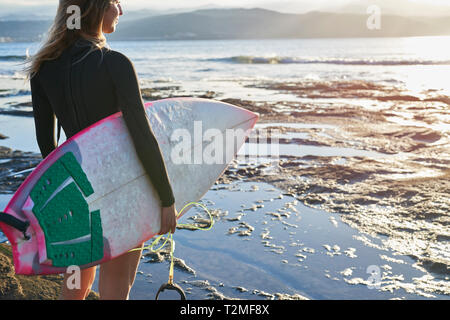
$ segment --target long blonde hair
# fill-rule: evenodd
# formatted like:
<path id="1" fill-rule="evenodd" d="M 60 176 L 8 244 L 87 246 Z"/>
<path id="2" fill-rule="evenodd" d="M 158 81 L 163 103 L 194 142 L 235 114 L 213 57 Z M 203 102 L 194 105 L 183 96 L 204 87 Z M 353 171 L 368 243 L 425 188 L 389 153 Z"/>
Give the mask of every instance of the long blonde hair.
<path id="1" fill-rule="evenodd" d="M 35 55 L 28 57 L 25 63 L 30 65 L 24 69 L 26 80 L 30 79 L 37 73 L 44 62 L 56 59 L 62 54 L 64 50 L 74 44 L 78 39 L 83 38 L 91 42 L 91 49 L 86 56 L 93 51 L 101 49 L 107 46 L 106 39 L 102 32 L 103 18 L 105 13 L 116 0 L 59 0 L 59 3 L 55 19 L 48 32 L 48 36 L 44 41 L 42 46 Z M 71 6 L 77 6 L 80 10 L 81 15 L 80 28 L 69 29 L 68 22 L 71 18 L 73 13 L 69 10 Z"/>

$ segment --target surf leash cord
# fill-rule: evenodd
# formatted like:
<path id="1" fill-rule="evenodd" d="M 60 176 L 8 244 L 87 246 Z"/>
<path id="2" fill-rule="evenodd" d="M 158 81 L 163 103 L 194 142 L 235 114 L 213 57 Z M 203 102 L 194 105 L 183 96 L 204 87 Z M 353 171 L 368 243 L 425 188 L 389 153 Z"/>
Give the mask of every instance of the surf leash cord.
<path id="1" fill-rule="evenodd" d="M 9 226 L 14 228 L 19 231 L 22 232 L 25 240 L 29 240 L 30 238 L 31 237 L 26 234 L 26 231 L 28 228 L 30 224 L 28 221 L 23 221 L 14 217 L 14 216 L 8 214 L 3 212 L 0 212 L 0 223 L 3 223 Z"/>
<path id="2" fill-rule="evenodd" d="M 150 246 L 134 249 L 130 250 L 129 252 L 147 249 L 155 253 L 159 251 L 166 245 L 167 241 L 170 241 L 171 245 L 170 256 L 170 260 L 169 278 L 168 282 L 162 285 L 157 292 L 155 300 L 158 300 L 160 293 L 166 290 L 170 290 L 177 291 L 180 295 L 182 300 L 186 300 L 186 296 L 182 288 L 173 281 L 174 275 L 174 259 L 173 259 L 175 248 L 175 242 L 173 239 L 173 234 L 169 232 L 169 234 L 165 241 L 159 248 L 155 249 L 154 248 L 161 240 L 161 238 L 165 235 L 161 235 L 154 240 Z M 186 204 L 177 215 L 177 218 L 182 214 L 187 207 L 194 205 L 201 207 L 209 215 L 210 221 L 209 226 L 205 227 L 199 227 L 195 225 L 189 224 L 177 224 L 178 226 L 191 228 L 189 229 L 194 230 L 200 230 L 207 231 L 211 229 L 214 223 L 212 215 L 208 209 L 203 204 L 196 202 L 191 202 Z"/>

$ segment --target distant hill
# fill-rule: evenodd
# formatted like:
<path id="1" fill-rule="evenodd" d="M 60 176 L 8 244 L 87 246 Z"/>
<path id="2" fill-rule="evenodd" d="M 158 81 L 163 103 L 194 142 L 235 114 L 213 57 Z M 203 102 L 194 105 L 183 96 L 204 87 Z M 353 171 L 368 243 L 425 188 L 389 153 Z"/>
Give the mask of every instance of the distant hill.
<path id="1" fill-rule="evenodd" d="M 381 15 L 381 30 L 368 30 L 367 25 L 368 15 L 318 12 L 312 12 L 304 14 L 288 14 L 262 9 L 213 9 L 209 10 L 200 10 L 193 12 L 158 16 L 142 19 L 119 25 L 115 33 L 108 37 L 113 40 L 188 39 L 226 39 L 299 38 L 332 37 L 382 37 L 439 35 L 450 34 L 450 19 L 432 17 L 412 18 L 388 15 Z"/>
<path id="2" fill-rule="evenodd" d="M 16 20 L 12 21 L 0 21 L 0 38 L 5 38 L 9 39 L 13 41 L 38 41 L 42 39 L 42 38 L 50 27 L 53 22 L 49 20 L 45 21 L 19 21 Z"/>
<path id="3" fill-rule="evenodd" d="M 153 16 L 125 21 L 120 21 L 115 33 L 107 36 L 108 40 L 173 40 L 188 39 L 197 40 L 220 39 L 254 39 L 277 38 L 374 37 L 425 36 L 434 35 L 450 35 L 450 17 L 406 17 L 390 15 L 381 15 L 381 30 L 369 30 L 366 25 L 368 15 L 363 14 L 341 13 L 311 12 L 304 14 L 289 14 L 256 8 L 254 9 L 211 9 L 180 13 Z M 51 21 L 0 21 L 0 38 L 10 38 L 16 41 L 33 41 L 41 39 L 50 26 Z"/>

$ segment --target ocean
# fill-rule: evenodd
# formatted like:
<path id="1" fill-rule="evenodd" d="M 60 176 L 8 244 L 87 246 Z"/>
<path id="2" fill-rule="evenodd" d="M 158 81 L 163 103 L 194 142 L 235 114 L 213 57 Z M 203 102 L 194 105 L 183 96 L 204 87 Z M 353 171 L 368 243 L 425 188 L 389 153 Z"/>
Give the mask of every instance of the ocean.
<path id="1" fill-rule="evenodd" d="M 309 79 L 318 80 L 368 80 L 383 83 L 398 83 L 416 92 L 426 89 L 441 89 L 449 93 L 450 84 L 444 80 L 450 69 L 450 59 L 446 50 L 442 50 L 442 46 L 450 41 L 450 37 L 417 37 L 408 38 L 332 39 L 262 40 L 179 41 L 154 41 L 110 42 L 110 47 L 127 55 L 133 62 L 144 87 L 180 86 L 186 94 L 201 91 L 215 91 L 224 96 L 249 96 L 267 99 L 259 90 L 250 90 L 244 86 L 249 82 L 268 80 L 280 81 Z M 24 90 L 15 94 L 28 93 L 26 86 L 22 86 L 19 81 L 12 88 L 10 84 L 4 85 L 8 80 L 21 78 L 19 64 L 28 53 L 33 54 L 40 45 L 36 43 L 0 43 L 0 89 L 11 89 Z"/>
<path id="2" fill-rule="evenodd" d="M 450 203 L 444 184 L 432 194 L 433 201 L 412 188 L 420 185 L 410 177 L 430 178 L 430 185 L 440 180 L 449 163 L 450 115 L 446 98 L 450 93 L 450 54 L 444 48 L 450 37 L 397 38 L 175 41 L 109 42 L 110 47 L 128 56 L 135 66 L 142 90 L 153 89 L 165 96 L 200 96 L 208 94 L 215 99 L 239 102 L 262 113 L 260 129 L 272 126 L 282 129 L 284 142 L 275 165 L 259 169 L 259 179 L 236 175 L 240 168 L 248 173 L 262 164 L 254 159 L 239 161 L 227 175 L 240 178 L 218 182 L 201 201 L 222 213 L 211 232 L 179 230 L 175 233 L 177 248 L 175 253 L 189 268 L 181 266 L 175 271 L 175 281 L 188 291 L 188 299 L 271 299 L 303 297 L 317 299 L 448 299 L 450 292 L 448 266 L 450 262 L 450 246 L 448 230 L 445 223 Z M 39 153 L 34 134 L 29 84 L 24 81 L 20 64 L 28 54 L 33 54 L 38 48 L 38 43 L 0 43 L 0 133 L 10 138 L 0 141 L 0 145 L 18 150 Z M 147 257 L 143 257 L 130 299 L 152 299 L 160 284 L 166 281 L 168 262 L 152 263 Z M 438 220 L 419 219 L 417 213 L 438 210 L 443 210 Z M 12 194 L 0 194 L 0 209 L 5 207 Z M 308 179 L 318 179 L 314 188 L 302 189 Z M 278 178 L 285 182 L 295 180 L 292 191 Z M 355 198 L 370 187 L 366 198 Z M 380 282 L 373 281 L 374 269 L 378 272 Z M 430 241 L 427 253 L 423 254 L 425 241 Z M 387 191 L 374 188 L 387 185 Z M 424 207 L 416 208 L 417 203 L 425 203 Z M 401 219 L 409 214 L 408 223 Z M 399 196 L 390 194 L 399 189 Z M 19 110 L 29 114 L 18 115 Z"/>

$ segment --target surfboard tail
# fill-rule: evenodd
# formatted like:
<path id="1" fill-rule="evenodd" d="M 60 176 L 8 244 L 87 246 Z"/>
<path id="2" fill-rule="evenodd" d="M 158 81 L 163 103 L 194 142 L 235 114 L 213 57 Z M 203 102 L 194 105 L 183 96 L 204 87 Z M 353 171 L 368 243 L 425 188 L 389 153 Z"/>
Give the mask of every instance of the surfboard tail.
<path id="1" fill-rule="evenodd" d="M 19 251 L 19 246 L 22 246 L 25 250 L 29 247 L 30 241 L 32 234 L 31 226 L 29 221 L 20 219 L 18 215 L 8 207 L 7 207 L 4 212 L 0 212 L 0 230 L 4 233 L 8 240 L 11 246 L 12 253 L 14 266 L 16 274 L 33 274 L 32 267 L 32 261 L 21 261 Z"/>

